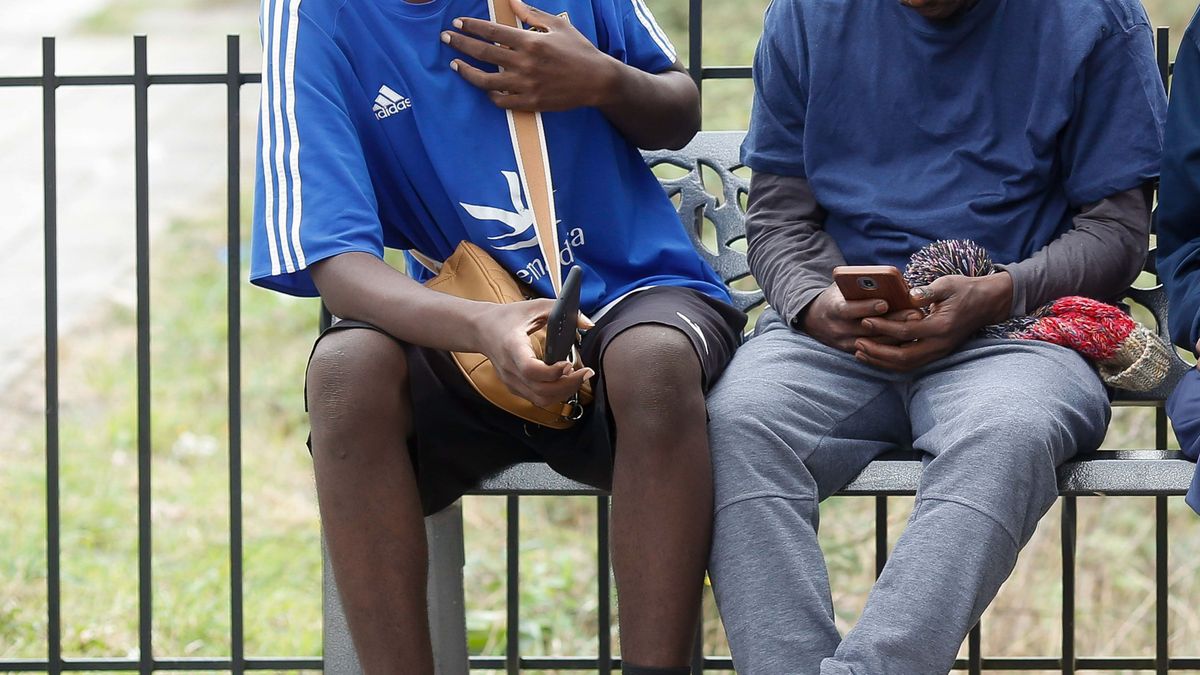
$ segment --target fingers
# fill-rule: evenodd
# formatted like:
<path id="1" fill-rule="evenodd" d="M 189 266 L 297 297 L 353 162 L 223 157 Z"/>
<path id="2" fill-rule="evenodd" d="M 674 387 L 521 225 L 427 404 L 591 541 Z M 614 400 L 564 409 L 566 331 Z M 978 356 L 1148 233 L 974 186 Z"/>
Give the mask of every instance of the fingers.
<path id="1" fill-rule="evenodd" d="M 502 109 L 518 111 L 539 112 L 544 110 L 539 106 L 535 97 L 524 94 L 517 94 L 511 93 L 511 90 L 487 91 L 487 93 L 493 104 Z"/>
<path id="2" fill-rule="evenodd" d="M 833 340 L 821 340 L 840 350 L 853 353 L 855 340 L 861 337 L 872 335 L 873 331 L 868 330 L 864 317 L 875 317 L 887 311 L 887 302 L 877 300 L 849 301 L 839 296 L 831 302 L 830 318 L 822 330 Z"/>
<path id="3" fill-rule="evenodd" d="M 523 312 L 524 328 L 527 335 L 532 333 L 546 326 L 549 315 L 555 304 L 553 300 L 543 298 L 524 301 L 511 306 L 519 308 Z"/>
<path id="4" fill-rule="evenodd" d="M 935 280 L 928 285 L 911 289 L 910 295 L 914 303 L 919 307 L 925 307 L 935 303 L 947 300 L 958 291 L 959 285 L 966 277 L 959 275 L 948 275 Z"/>
<path id="5" fill-rule="evenodd" d="M 450 65 L 451 69 L 472 85 L 485 92 L 489 98 L 497 107 L 508 110 L 533 111 L 539 110 L 536 98 L 531 95 L 513 93 L 514 89 L 520 86 L 520 78 L 509 70 L 496 73 L 485 72 L 459 59 L 455 59 Z"/>
<path id="6" fill-rule="evenodd" d="M 472 85 L 486 92 L 494 101 L 498 96 L 504 99 L 505 95 L 501 93 L 509 90 L 513 85 L 514 80 L 513 76 L 506 72 L 490 73 L 481 70 L 461 60 L 457 59 L 451 62 L 451 68 Z"/>
<path id="7" fill-rule="evenodd" d="M 881 360 L 863 351 L 856 351 L 854 354 L 856 360 L 867 365 L 884 370 L 900 372 L 907 372 L 907 369 L 895 367 L 889 362 Z"/>
<path id="8" fill-rule="evenodd" d="M 913 304 L 919 307 L 926 307 L 935 302 L 933 294 L 929 286 L 924 286 L 911 289 L 910 294 Z"/>
<path id="9" fill-rule="evenodd" d="M 880 335 L 888 337 L 898 342 L 907 342 L 940 336 L 947 330 L 944 322 L 935 317 L 919 318 L 915 320 L 894 320 L 884 317 L 871 317 L 862 320 L 862 326 L 868 335 Z"/>
<path id="10" fill-rule="evenodd" d="M 598 97 L 590 78 L 595 67 L 606 58 L 590 41 L 573 28 L 568 20 L 513 2 L 514 6 L 519 4 L 521 15 L 535 28 L 526 30 L 466 17 L 455 20 L 454 25 L 461 33 L 449 31 L 442 34 L 442 41 L 462 52 L 463 58 L 454 60 L 451 66 L 473 85 L 483 90 L 497 107 L 508 110 L 545 112 L 565 110 L 593 104 Z M 494 64 L 502 71 L 498 74 L 479 71 L 491 69 L 481 63 Z"/>
<path id="11" fill-rule="evenodd" d="M 865 337 L 885 345 L 898 345 L 902 342 L 911 342 L 914 337 L 907 337 L 888 335 L 877 329 L 878 322 L 882 321 L 882 317 L 871 317 L 850 321 L 846 321 L 832 327 L 838 343 L 835 347 L 842 351 L 852 353 L 857 350 L 856 341 L 861 337 Z M 893 312 L 891 316 L 906 316 L 901 312 Z"/>
<path id="12" fill-rule="evenodd" d="M 440 38 L 442 42 L 463 53 L 476 59 L 502 67 L 511 67 L 514 63 L 514 53 L 512 49 L 473 38 L 463 34 L 450 31 L 442 31 Z"/>
<path id="13" fill-rule="evenodd" d="M 570 363 L 562 362 L 551 364 L 546 364 L 540 359 L 534 356 L 531 348 L 528 353 L 528 358 L 521 359 L 516 365 L 519 376 L 528 383 L 536 384 L 555 383 L 572 372 L 573 368 Z"/>
<path id="14" fill-rule="evenodd" d="M 925 365 L 944 355 L 945 347 L 938 339 L 913 342 L 907 342 L 897 345 L 887 345 L 864 337 L 855 342 L 855 358 L 861 362 L 883 369 L 901 372 L 907 372 Z"/>
<path id="15" fill-rule="evenodd" d="M 843 298 L 834 307 L 834 312 L 844 320 L 854 320 L 883 315 L 888 312 L 888 302 L 881 300 L 847 300 Z"/>
<path id="16" fill-rule="evenodd" d="M 814 301 L 806 311 L 803 321 L 804 330 L 809 334 L 823 343 L 840 350 L 851 353 L 855 352 L 854 341 L 858 338 L 871 334 L 864 327 L 862 321 L 865 317 L 881 316 L 887 312 L 887 302 L 880 300 L 866 300 L 850 301 L 846 300 L 836 285 L 829 285 Z"/>
<path id="17" fill-rule="evenodd" d="M 476 36 L 490 43 L 495 43 L 512 48 L 522 46 L 530 39 L 530 35 L 525 31 L 515 27 L 507 26 L 490 21 L 468 17 L 463 17 L 454 20 L 452 24 L 456 29 Z"/>
<path id="18" fill-rule="evenodd" d="M 535 358 L 518 363 L 517 387 L 510 386 L 517 394 L 540 406 L 546 407 L 568 400 L 582 387 L 583 383 L 595 374 L 591 368 L 575 369 L 570 363 L 562 362 L 551 365 L 547 365 Z"/>
<path id="19" fill-rule="evenodd" d="M 863 336 L 859 336 L 853 339 L 855 340 L 865 338 L 869 339 L 876 343 L 884 345 L 899 345 L 910 341 L 905 341 L 882 335 L 874 334 L 876 335 Z M 852 344 L 846 351 L 853 353 L 856 351 L 856 346 Z"/>

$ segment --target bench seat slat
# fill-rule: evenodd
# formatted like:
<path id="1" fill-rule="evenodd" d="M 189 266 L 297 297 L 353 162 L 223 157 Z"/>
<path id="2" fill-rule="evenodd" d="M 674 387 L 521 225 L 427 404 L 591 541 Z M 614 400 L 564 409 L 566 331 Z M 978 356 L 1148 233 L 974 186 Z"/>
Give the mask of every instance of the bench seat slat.
<path id="1" fill-rule="evenodd" d="M 1091 453 L 1066 464 L 1059 472 L 1059 487 L 1061 495 L 1184 495 L 1190 485 L 1195 466 L 1176 451 L 1144 450 L 1122 450 Z M 468 494 L 483 495 L 602 495 L 607 493 L 561 476 L 547 465 L 538 463 L 521 463 L 508 468 L 489 478 Z M 839 493 L 843 495 L 911 495 L 915 493 L 921 473 L 921 464 L 908 453 L 897 453 L 901 458 L 876 460 Z"/>

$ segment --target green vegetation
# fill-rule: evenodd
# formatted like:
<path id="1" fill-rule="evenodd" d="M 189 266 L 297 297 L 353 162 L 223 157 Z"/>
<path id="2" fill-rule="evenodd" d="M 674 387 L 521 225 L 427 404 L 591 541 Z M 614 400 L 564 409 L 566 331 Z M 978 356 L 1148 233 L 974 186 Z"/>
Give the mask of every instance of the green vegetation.
<path id="1" fill-rule="evenodd" d="M 152 386 L 154 646 L 157 655 L 217 656 L 229 653 L 228 441 L 224 227 L 216 214 L 174 224 L 153 241 Z M 134 314 L 127 302 L 114 300 L 62 341 L 62 518 L 64 650 L 69 657 L 131 656 L 137 649 L 137 439 Z M 250 655 L 319 655 L 321 606 L 319 533 L 300 390 L 305 359 L 316 329 L 316 305 L 242 285 L 242 338 L 246 649 Z M 45 447 L 40 366 L 35 364 L 17 386 L 0 394 L 0 430 L 7 444 L 0 483 L 7 507 L 0 526 L 0 658 L 41 657 L 45 652 Z M 1089 498 L 1079 500 L 1077 641 L 1079 655 L 1152 655 L 1154 642 L 1154 500 Z M 524 654 L 593 654 L 597 648 L 596 500 L 589 498 L 527 498 L 521 509 L 521 645 Z M 1045 521 L 984 622 L 983 648 L 988 655 L 1056 655 L 1060 645 L 1059 505 Z M 502 654 L 505 642 L 505 501 L 497 498 L 466 498 L 468 620 L 472 653 Z M 833 498 L 822 512 L 822 530 L 841 628 L 852 627 L 873 579 L 873 499 Z M 1200 545 L 1195 518 L 1179 499 L 1170 500 L 1172 653 L 1195 652 L 1200 640 Z M 711 65 L 749 64 L 766 0 L 705 3 L 705 62 Z M 747 82 L 705 82 L 705 128 L 745 128 L 750 90 Z M 1118 409 L 1106 447 L 1151 447 L 1154 441 L 1153 409 Z M 683 0 L 649 0 L 686 60 L 686 4 Z M 95 18 L 93 28 L 121 32 L 150 2 L 122 0 Z M 1192 10 L 1189 2 L 1148 2 L 1154 20 L 1181 28 Z M 706 604 L 706 652 L 727 654 L 712 598 Z M 912 500 L 890 497 L 889 534 L 893 542 L 901 531 Z"/>
<path id="2" fill-rule="evenodd" d="M 195 656 L 229 653 L 229 553 L 227 377 L 224 275 L 220 223 L 178 223 L 153 243 L 152 382 L 154 643 L 156 653 Z M 137 431 L 134 312 L 115 302 L 62 345 L 61 458 L 64 652 L 71 656 L 123 656 L 137 651 Z M 320 595 L 296 589 L 319 587 L 320 557 L 300 391 L 304 353 L 315 328 L 316 305 L 246 288 L 243 307 L 244 487 L 247 651 L 260 654 L 311 654 L 319 652 Z M 0 537 L 11 545 L 0 561 L 0 655 L 31 657 L 45 653 L 43 426 L 35 413 L 17 421 L 15 451 L 8 456 L 0 487 L 12 497 L 10 516 L 0 521 Z M 42 395 L 35 369 L 20 393 L 22 407 L 33 413 Z"/>

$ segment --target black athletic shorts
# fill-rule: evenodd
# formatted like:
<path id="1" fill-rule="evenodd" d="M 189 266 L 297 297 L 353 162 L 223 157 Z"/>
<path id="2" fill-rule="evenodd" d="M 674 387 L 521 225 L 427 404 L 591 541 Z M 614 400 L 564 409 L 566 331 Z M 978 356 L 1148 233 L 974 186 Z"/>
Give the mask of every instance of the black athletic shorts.
<path id="1" fill-rule="evenodd" d="M 428 515 L 445 508 L 490 475 L 518 462 L 543 461 L 563 476 L 603 489 L 610 489 L 616 430 L 607 406 L 601 361 L 609 342 L 626 329 L 640 324 L 659 324 L 674 327 L 689 337 L 701 362 L 705 392 L 718 379 L 741 341 L 746 316 L 736 308 L 688 288 L 660 286 L 633 293 L 608 310 L 584 336 L 581 345 L 582 362 L 598 372 L 593 382 L 595 400 L 575 426 L 561 431 L 529 423 L 490 404 L 473 389 L 447 352 L 401 342 L 407 358 L 413 420 L 412 436 L 407 443 L 419 485 L 424 512 Z M 321 334 L 348 329 L 381 330 L 365 322 L 342 320 Z"/>

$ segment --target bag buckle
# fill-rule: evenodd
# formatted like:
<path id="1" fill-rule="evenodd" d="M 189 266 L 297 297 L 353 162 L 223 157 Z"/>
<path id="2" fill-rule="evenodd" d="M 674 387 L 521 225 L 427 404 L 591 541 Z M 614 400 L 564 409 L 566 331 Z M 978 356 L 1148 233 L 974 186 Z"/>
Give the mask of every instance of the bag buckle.
<path id="1" fill-rule="evenodd" d="M 578 394 L 571 396 L 571 398 L 563 404 L 570 409 L 569 413 L 564 415 L 564 419 L 574 422 L 580 420 L 583 416 L 585 411 L 584 406 L 580 403 Z"/>

